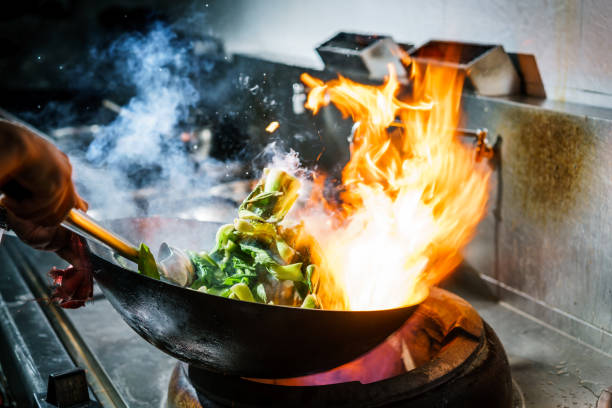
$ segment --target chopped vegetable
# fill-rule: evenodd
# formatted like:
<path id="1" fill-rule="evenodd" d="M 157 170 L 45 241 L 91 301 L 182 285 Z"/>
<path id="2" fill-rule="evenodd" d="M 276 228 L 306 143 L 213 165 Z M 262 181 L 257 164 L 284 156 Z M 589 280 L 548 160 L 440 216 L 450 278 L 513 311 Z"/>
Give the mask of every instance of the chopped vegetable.
<path id="1" fill-rule="evenodd" d="M 272 223 L 278 223 L 284 218 L 298 197 L 299 181 L 284 171 L 277 169 L 269 169 L 265 168 L 262 179 L 241 205 L 239 208 L 239 218 L 249 220 Z"/>
<path id="2" fill-rule="evenodd" d="M 289 280 L 297 282 L 303 282 L 305 279 L 302 273 L 301 268 L 302 264 L 300 263 L 290 265 L 282 266 L 277 264 L 273 264 L 269 265 L 268 270 L 274 277 L 280 280 Z"/>
<path id="3" fill-rule="evenodd" d="M 139 249 L 138 269 L 140 273 L 146 276 L 156 279 L 160 280 L 160 275 L 156 264 L 155 259 L 147 245 L 141 242 Z"/>
<path id="4" fill-rule="evenodd" d="M 188 255 L 178 248 L 173 248 L 164 243 L 160 246 L 159 255 L 160 258 L 157 264 L 157 269 L 162 279 L 172 282 L 181 286 L 190 286 L 198 277 L 195 270 L 195 265 Z"/>
<path id="5" fill-rule="evenodd" d="M 252 293 L 248 286 L 244 283 L 237 283 L 230 288 L 231 292 L 236 295 L 238 299 L 246 301 L 254 302 L 255 300 Z"/>
<path id="6" fill-rule="evenodd" d="M 311 308 L 309 309 L 317 308 L 318 304 L 316 297 L 312 294 L 308 294 L 305 298 L 301 306 L 303 308 Z"/>
<path id="7" fill-rule="evenodd" d="M 186 252 L 192 264 L 195 278 L 184 284 L 175 279 L 171 281 L 205 293 L 246 301 L 281 305 L 300 306 L 306 308 L 320 308 L 319 303 L 313 293 L 312 279 L 315 267 L 310 260 L 307 251 L 295 245 L 296 238 L 302 233 L 302 225 L 288 226 L 280 224 L 296 201 L 300 184 L 296 178 L 279 169 L 264 169 L 263 177 L 240 206 L 234 223 L 221 226 L 217 232 L 215 245 L 211 252 Z M 141 253 L 145 256 L 139 266 L 140 272 L 159 279 L 155 261 L 144 244 L 141 247 Z"/>
<path id="8" fill-rule="evenodd" d="M 262 283 L 258 283 L 255 288 L 256 292 L 255 293 L 257 297 L 257 301 L 261 302 L 262 303 L 266 303 L 267 301 L 267 294 L 266 294 L 264 285 Z"/>

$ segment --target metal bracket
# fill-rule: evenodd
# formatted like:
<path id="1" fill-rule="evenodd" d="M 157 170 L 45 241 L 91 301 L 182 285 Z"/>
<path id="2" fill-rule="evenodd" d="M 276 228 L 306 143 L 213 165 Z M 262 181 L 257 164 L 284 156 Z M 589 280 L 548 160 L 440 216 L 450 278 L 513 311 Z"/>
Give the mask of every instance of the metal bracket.
<path id="1" fill-rule="evenodd" d="M 50 374 L 48 380 L 47 394 L 36 394 L 35 399 L 38 407 L 42 407 L 49 408 L 53 407 L 64 408 L 96 408 L 102 406 L 97 402 L 90 400 L 87 380 L 84 369 L 77 367 L 60 372 Z"/>
<path id="2" fill-rule="evenodd" d="M 471 129 L 457 128 L 456 132 L 462 136 L 472 138 L 475 140 L 476 150 L 476 161 L 480 161 L 484 158 L 489 159 L 493 158 L 494 152 L 494 147 L 495 143 L 491 143 L 488 137 L 488 129 L 484 128 L 475 130 Z"/>
<path id="3" fill-rule="evenodd" d="M 455 133 L 463 137 L 471 139 L 475 141 L 476 153 L 476 161 L 479 162 L 483 159 L 492 159 L 495 151 L 495 146 L 498 140 L 497 138 L 492 142 L 488 135 L 488 129 L 484 128 L 472 129 L 460 128 L 456 128 Z M 393 125 L 400 126 L 402 122 L 397 119 L 391 124 Z M 352 141 L 352 133 L 348 141 Z"/>
<path id="4" fill-rule="evenodd" d="M 480 44 L 433 40 L 410 52 L 411 60 L 421 66 L 429 65 L 452 68 L 466 74 L 466 85 L 479 95 L 492 96 L 503 96 L 521 94 L 521 83 L 520 78 L 510 58 L 501 45 L 489 44 Z"/>
<path id="5" fill-rule="evenodd" d="M 339 73 L 367 77 L 372 80 L 381 80 L 388 75 L 388 64 L 392 64 L 395 68 L 400 81 L 407 80 L 408 76 L 405 68 L 401 61 L 403 55 L 407 56 L 409 51 L 414 48 L 412 44 L 398 44 L 390 36 L 383 36 L 363 34 L 340 32 L 316 48 L 317 52 L 323 61 L 327 70 L 335 71 Z"/>

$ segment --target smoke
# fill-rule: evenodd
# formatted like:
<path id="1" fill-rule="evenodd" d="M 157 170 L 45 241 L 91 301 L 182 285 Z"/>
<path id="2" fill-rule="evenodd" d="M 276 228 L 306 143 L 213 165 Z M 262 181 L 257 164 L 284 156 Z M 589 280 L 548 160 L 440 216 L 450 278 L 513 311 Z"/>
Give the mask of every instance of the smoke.
<path id="1" fill-rule="evenodd" d="M 81 66 L 65 72 L 72 77 L 74 89 L 96 89 L 102 83 L 108 109 L 95 106 L 87 112 L 77 104 L 49 104 L 47 108 L 34 114 L 41 126 L 57 137 L 58 145 L 70 156 L 75 181 L 79 192 L 89 203 L 92 216 L 105 219 L 139 216 L 188 214 L 192 207 L 221 204 L 212 200 L 211 187 L 225 181 L 257 178 L 265 166 L 282 168 L 302 180 L 303 198 L 308 196 L 310 173 L 300 167 L 299 155 L 292 149 L 310 148 L 320 142 L 313 129 L 309 129 L 310 121 L 297 122 L 288 105 L 276 102 L 278 87 L 267 76 L 266 71 L 252 66 L 247 62 L 229 63 L 219 54 L 208 57 L 223 47 L 206 41 L 203 13 L 192 13 L 187 18 L 171 24 L 155 23 L 146 31 L 127 34 L 104 46 L 92 47 L 89 58 Z M 275 140 L 260 152 L 259 147 L 271 140 L 264 128 L 271 119 L 280 120 L 284 127 L 275 136 Z M 74 128 L 91 123 L 90 134 L 82 138 L 71 133 Z M 197 153 L 187 151 L 196 142 L 181 140 L 186 133 L 197 136 Z M 230 200 L 240 202 L 239 192 Z M 235 205 L 225 202 L 235 212 Z"/>
<path id="2" fill-rule="evenodd" d="M 167 212 L 175 210 L 169 203 L 176 203 L 195 189 L 206 189 L 213 181 L 187 153 L 185 144 L 180 139 L 181 125 L 185 123 L 192 108 L 202 98 L 192 80 L 198 69 L 190 53 L 191 44 L 178 38 L 175 32 L 167 25 L 156 23 L 146 35 L 138 33 L 122 37 L 105 50 L 94 49 L 92 53 L 102 66 L 108 66 L 110 62 L 113 67 L 109 88 L 114 89 L 126 88 L 133 89 L 135 93 L 128 103 L 121 107 L 115 119 L 110 124 L 102 125 L 84 154 L 71 156 L 75 178 L 91 208 L 105 218 L 146 215 L 162 208 L 151 208 L 154 201 L 163 201 Z M 142 197 L 134 201 L 133 190 L 138 189 L 163 191 L 163 197 Z"/>
<path id="3" fill-rule="evenodd" d="M 258 158 L 267 163 L 265 167 L 281 169 L 294 176 L 299 178 L 303 178 L 307 177 L 307 172 L 301 165 L 298 153 L 292 149 L 286 150 L 280 145 L 278 141 L 274 141 L 265 146 Z"/>
<path id="4" fill-rule="evenodd" d="M 109 165 L 118 165 L 126 160 L 140 164 L 147 164 L 162 161 L 164 157 L 172 157 L 176 151 L 176 144 L 168 143 L 168 149 L 163 149 L 165 139 L 174 131 L 179 121 L 186 118 L 189 108 L 198 101 L 199 95 L 189 78 L 192 70 L 187 58 L 187 49 L 183 46 L 173 46 L 172 41 L 177 38 L 170 29 L 157 23 L 147 36 L 138 35 L 125 38 L 112 45 L 106 56 L 117 61 L 117 71 L 122 74 L 124 82 L 135 87 L 137 94 L 127 105 L 123 107 L 115 121 L 104 127 L 99 135 L 87 150 L 87 158 L 93 162 Z"/>
<path id="5" fill-rule="evenodd" d="M 268 144 L 258 156 L 259 161 L 265 164 L 261 165 L 262 170 L 264 167 L 281 169 L 295 177 L 300 181 L 300 188 L 298 192 L 298 198 L 295 204 L 287 215 L 286 219 L 290 222 L 298 222 L 303 218 L 308 217 L 308 219 L 322 219 L 327 216 L 321 204 L 313 205 L 311 198 L 314 186 L 313 179 L 317 172 L 316 169 L 310 169 L 306 167 L 301 163 L 299 153 L 290 148 L 287 149 L 279 139 Z"/>

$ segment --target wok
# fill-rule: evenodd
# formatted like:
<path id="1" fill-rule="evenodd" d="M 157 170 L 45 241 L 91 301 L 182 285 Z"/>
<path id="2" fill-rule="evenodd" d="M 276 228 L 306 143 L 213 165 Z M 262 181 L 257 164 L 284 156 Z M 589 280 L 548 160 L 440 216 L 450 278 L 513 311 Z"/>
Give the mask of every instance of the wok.
<path id="1" fill-rule="evenodd" d="M 360 356 L 381 342 L 404 323 L 417 306 L 377 311 L 335 311 L 304 309 L 247 302 L 220 297 L 180 287 L 144 276 L 122 266 L 109 249 L 92 241 L 88 241 L 94 276 L 106 297 L 130 327 L 151 344 L 173 357 L 203 369 L 228 374 L 264 378 L 276 378 L 300 376 L 333 368 Z M 179 248 L 199 250 L 212 247 L 219 224 L 168 218 L 117 219 L 106 224 L 109 228 L 134 242 L 144 242 L 155 248 L 164 240 Z"/>

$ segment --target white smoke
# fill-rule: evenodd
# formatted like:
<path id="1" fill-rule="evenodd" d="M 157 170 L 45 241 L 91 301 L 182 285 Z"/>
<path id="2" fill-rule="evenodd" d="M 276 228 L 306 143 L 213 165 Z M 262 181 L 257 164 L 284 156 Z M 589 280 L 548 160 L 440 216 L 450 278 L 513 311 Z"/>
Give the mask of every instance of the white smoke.
<path id="1" fill-rule="evenodd" d="M 261 154 L 267 161 L 266 167 L 281 169 L 294 176 L 300 178 L 306 177 L 305 171 L 301 166 L 299 154 L 291 148 L 287 151 L 280 147 L 278 143 L 275 141 L 268 144 L 263 150 Z"/>
<path id="2" fill-rule="evenodd" d="M 189 44 L 181 44 L 176 35 L 169 27 L 158 23 L 146 34 L 134 34 L 121 38 L 105 51 L 95 51 L 96 57 L 105 62 L 114 61 L 117 83 L 111 85 L 115 88 L 123 86 L 135 89 L 135 94 L 127 104 L 121 108 L 116 118 L 109 124 L 101 127 L 86 152 L 85 159 L 72 157 L 75 179 L 85 187 L 84 196 L 90 203 L 90 208 L 107 218 L 141 215 L 143 211 L 135 205 L 132 194 L 139 179 L 145 179 L 144 184 L 163 191 L 166 196 L 179 198 L 189 193 L 190 189 L 201 187 L 209 181 L 205 175 L 198 172 L 179 138 L 180 132 L 179 125 L 188 118 L 190 109 L 201 98 L 191 79 L 197 69 L 189 54 Z"/>
<path id="3" fill-rule="evenodd" d="M 112 73 L 104 72 L 110 90 L 114 92 L 123 88 L 129 89 L 133 97 L 121 107 L 117 107 L 118 114 L 109 124 L 101 126 L 85 153 L 70 154 L 76 180 L 84 197 L 89 203 L 92 216 L 104 219 L 161 214 L 170 215 L 182 214 L 195 202 L 186 203 L 187 199 L 196 196 L 205 196 L 209 188 L 239 171 L 242 165 L 231 161 L 220 162 L 210 158 L 200 161 L 187 153 L 179 137 L 186 123 L 190 122 L 194 107 L 209 109 L 225 104 L 223 114 L 238 119 L 242 114 L 242 101 L 237 101 L 235 106 L 226 106 L 235 91 L 253 94 L 270 110 L 277 104 L 252 78 L 232 68 L 220 80 L 200 81 L 213 69 L 214 61 L 194 58 L 193 43 L 180 39 L 171 27 L 157 22 L 146 35 L 138 33 L 124 36 L 105 49 L 91 51 L 102 67 L 113 66 Z M 266 147 L 253 162 L 254 173 L 246 172 L 243 176 L 247 178 L 258 177 L 264 166 L 282 168 L 302 181 L 301 197 L 308 197 L 311 186 L 309 171 L 301 167 L 298 153 L 285 147 L 285 143 L 280 139 Z M 98 73 L 83 73 L 83 78 L 94 78 Z M 296 138 L 303 143 L 307 137 L 297 134 Z M 236 126 L 242 126 L 237 119 Z"/>

